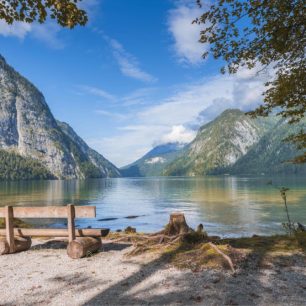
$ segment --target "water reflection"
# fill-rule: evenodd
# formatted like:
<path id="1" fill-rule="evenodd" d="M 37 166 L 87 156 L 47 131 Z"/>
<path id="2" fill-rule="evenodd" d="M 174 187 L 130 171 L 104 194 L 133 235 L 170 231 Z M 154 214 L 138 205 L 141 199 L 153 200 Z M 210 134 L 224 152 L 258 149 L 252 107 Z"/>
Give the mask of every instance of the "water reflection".
<path id="1" fill-rule="evenodd" d="M 275 185 L 286 186 L 290 188 L 288 195 L 289 209 L 293 220 L 306 223 L 306 178 L 250 178 L 226 177 L 188 178 L 178 178 L 140 178 L 118 179 L 94 179 L 90 180 L 7 182 L 0 183 L 0 192 L 1 206 L 10 204 L 19 206 L 64 205 L 71 203 L 78 205 L 97 205 L 97 218 L 93 220 L 78 220 L 77 225 L 82 226 L 91 226 L 95 227 L 106 226 L 114 229 L 123 228 L 128 225 L 136 226 L 139 231 L 151 231 L 160 229 L 167 222 L 169 214 L 175 210 L 183 211 L 186 215 L 190 224 L 195 226 L 202 221 L 209 233 L 228 236 L 237 235 L 267 234 L 276 233 L 282 231 L 280 224 L 285 221 L 285 217 L 281 200 L 278 190 L 266 183 L 271 179 Z M 99 220 L 105 218 L 116 218 L 108 222 Z M 131 215 L 141 216 L 133 219 L 124 218 Z M 54 222 L 49 220 L 47 224 Z"/>

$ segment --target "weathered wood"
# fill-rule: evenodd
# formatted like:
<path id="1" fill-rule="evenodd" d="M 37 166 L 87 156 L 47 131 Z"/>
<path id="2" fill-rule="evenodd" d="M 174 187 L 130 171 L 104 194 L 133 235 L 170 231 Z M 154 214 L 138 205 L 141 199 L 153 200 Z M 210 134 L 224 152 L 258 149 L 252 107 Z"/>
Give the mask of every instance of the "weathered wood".
<path id="1" fill-rule="evenodd" d="M 170 219 L 168 224 L 166 226 L 164 232 L 165 235 L 169 235 L 169 236 L 185 234 L 189 232 L 190 231 L 190 227 L 187 225 L 185 217 L 183 213 L 180 213 L 176 212 L 178 213 L 173 213 L 170 215 Z"/>
<path id="2" fill-rule="evenodd" d="M 208 244 L 219 254 L 223 257 L 228 264 L 229 267 L 234 274 L 235 270 L 235 269 L 232 261 L 230 257 L 222 252 L 216 245 L 210 242 Z"/>
<path id="3" fill-rule="evenodd" d="M 3 237 L 0 241 L 0 255 L 8 254 L 10 253 L 10 249 L 9 244 L 8 244 L 6 239 L 4 238 Z"/>
<path id="4" fill-rule="evenodd" d="M 100 248 L 102 244 L 101 239 L 90 237 L 80 237 L 82 238 L 77 238 L 69 243 L 67 248 L 67 252 L 68 256 L 74 259 L 82 258 L 83 257 L 92 255 L 92 253 L 97 252 Z"/>
<path id="5" fill-rule="evenodd" d="M 6 232 L 6 239 L 9 246 L 9 251 L 10 253 L 14 253 L 15 251 L 14 232 L 14 228 L 13 219 L 14 218 L 13 211 L 13 207 L 9 206 L 6 206 L 5 209 L 5 214 Z"/>
<path id="6" fill-rule="evenodd" d="M 67 229 L 54 229 L 44 228 L 40 229 L 28 228 L 14 228 L 14 236 L 27 237 L 25 236 L 36 237 L 68 237 L 68 234 Z M 103 237 L 107 236 L 110 230 L 107 228 L 92 228 L 90 229 L 75 229 L 75 237 Z M 5 236 L 6 232 L 6 230 L 4 229 L 0 229 L 0 236 Z"/>
<path id="7" fill-rule="evenodd" d="M 68 232 L 68 236 L 69 242 L 73 241 L 75 238 L 75 221 L 74 223 L 75 215 L 75 209 L 74 205 L 69 204 L 68 206 L 67 204 L 67 214 Z"/>
<path id="8" fill-rule="evenodd" d="M 45 207 L 13 207 L 13 213 L 15 218 L 67 218 L 67 210 L 66 206 L 47 206 Z M 96 206 L 75 206 L 75 218 L 96 218 Z M 0 208 L 0 217 L 5 217 L 5 208 Z"/>
<path id="9" fill-rule="evenodd" d="M 10 249 L 10 247 L 6 239 L 1 239 L 0 242 L 0 255 L 8 254 L 13 253 L 19 252 L 24 251 L 30 249 L 31 245 L 31 238 L 29 237 L 18 237 L 14 239 L 14 245 L 15 247 L 13 252 Z"/>

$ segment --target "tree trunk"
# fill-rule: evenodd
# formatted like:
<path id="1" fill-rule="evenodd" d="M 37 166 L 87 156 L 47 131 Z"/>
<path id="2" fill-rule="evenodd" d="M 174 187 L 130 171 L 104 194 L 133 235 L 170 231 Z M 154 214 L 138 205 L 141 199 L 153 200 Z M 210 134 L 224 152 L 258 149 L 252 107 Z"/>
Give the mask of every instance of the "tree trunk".
<path id="1" fill-rule="evenodd" d="M 191 231 L 190 227 L 187 225 L 184 214 L 182 213 L 173 213 L 170 215 L 170 219 L 169 222 L 166 226 L 164 232 L 165 235 L 173 236 L 178 235 L 185 234 Z"/>
<path id="2" fill-rule="evenodd" d="M 91 237 L 79 237 L 81 238 L 77 238 L 69 243 L 67 248 L 67 252 L 68 256 L 74 259 L 83 258 L 81 257 L 89 256 L 93 253 L 99 250 L 102 244 L 101 239 L 99 239 Z"/>
<path id="3" fill-rule="evenodd" d="M 31 238 L 29 237 L 17 237 L 14 239 L 15 243 L 15 252 L 13 253 L 18 252 L 25 251 L 31 248 Z M 9 254 L 10 252 L 9 244 L 7 243 L 6 239 L 1 239 L 0 242 L 0 255 Z"/>

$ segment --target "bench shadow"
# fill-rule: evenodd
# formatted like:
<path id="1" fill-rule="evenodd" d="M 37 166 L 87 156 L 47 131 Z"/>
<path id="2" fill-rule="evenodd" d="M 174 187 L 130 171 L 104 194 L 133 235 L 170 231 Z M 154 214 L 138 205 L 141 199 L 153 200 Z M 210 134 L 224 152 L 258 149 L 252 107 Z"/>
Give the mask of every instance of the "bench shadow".
<path id="1" fill-rule="evenodd" d="M 68 241 L 63 240 L 59 240 L 55 239 L 53 240 L 49 240 L 43 243 L 38 244 L 31 247 L 31 250 L 41 250 L 56 249 L 54 250 L 61 249 L 67 249 L 68 243 Z"/>
<path id="2" fill-rule="evenodd" d="M 103 241 L 100 251 L 106 252 L 111 251 L 121 251 L 125 249 L 130 247 L 133 244 L 129 243 L 118 243 L 106 242 L 104 243 Z"/>
<path id="3" fill-rule="evenodd" d="M 30 248 L 33 250 L 49 250 L 53 249 L 54 250 L 63 249 L 67 249 L 68 244 L 68 240 L 63 240 L 56 239 L 52 240 L 49 240 L 45 242 L 35 245 Z M 118 251 L 124 250 L 132 245 L 131 243 L 123 243 L 117 244 L 119 243 L 103 242 L 102 240 L 102 245 L 99 251 L 99 252 Z"/>

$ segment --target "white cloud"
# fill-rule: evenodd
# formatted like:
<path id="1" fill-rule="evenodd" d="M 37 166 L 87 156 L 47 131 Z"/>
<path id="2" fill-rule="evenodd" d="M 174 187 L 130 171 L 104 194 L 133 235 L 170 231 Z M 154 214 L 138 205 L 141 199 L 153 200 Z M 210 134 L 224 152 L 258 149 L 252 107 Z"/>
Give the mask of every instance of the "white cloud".
<path id="1" fill-rule="evenodd" d="M 192 24 L 193 20 L 201 15 L 202 10 L 196 5 L 194 0 L 188 1 L 181 1 L 177 2 L 177 7 L 169 11 L 168 22 L 168 30 L 171 34 L 173 38 L 174 42 L 174 49 L 177 56 L 180 62 L 190 64 L 198 64 L 203 61 L 202 54 L 207 50 L 208 46 L 199 42 L 201 26 L 197 24 Z"/>
<path id="2" fill-rule="evenodd" d="M 108 111 L 104 110 L 99 110 L 101 109 L 97 110 L 94 112 L 100 115 L 108 117 L 119 120 L 123 120 L 127 118 L 127 115 L 122 114 Z"/>
<path id="3" fill-rule="evenodd" d="M 157 89 L 158 88 L 152 87 L 143 87 L 145 88 L 140 88 L 128 94 L 121 98 L 121 102 L 122 101 L 124 106 L 139 105 L 147 104 L 152 100 L 152 96 Z"/>
<path id="4" fill-rule="evenodd" d="M 45 24 L 41 24 L 35 23 L 32 25 L 32 29 L 29 35 L 34 38 L 42 42 L 46 45 L 54 49 L 60 49 L 64 48 L 65 44 L 59 37 L 59 35 L 58 35 L 61 30 L 60 26 L 54 22 L 46 22 Z"/>
<path id="5" fill-rule="evenodd" d="M 100 88 L 95 87 L 91 86 L 81 85 L 82 86 L 78 86 L 78 88 L 84 91 L 89 94 L 100 97 L 106 99 L 110 101 L 115 101 L 116 99 L 116 97 L 115 96 Z"/>
<path id="6" fill-rule="evenodd" d="M 105 157 L 114 162 L 116 166 L 123 166 L 129 163 L 134 161 L 138 158 L 142 156 L 149 151 L 152 147 L 152 139 L 158 139 L 162 135 L 167 132 L 168 132 L 168 128 L 164 126 L 154 125 L 139 125 L 141 126 L 128 127 L 121 129 L 119 134 L 113 137 L 109 137 L 100 139 L 94 139 L 88 140 L 89 145 L 93 146 L 97 151 L 102 152 Z"/>
<path id="7" fill-rule="evenodd" d="M 109 43 L 112 49 L 115 58 L 123 75 L 139 80 L 144 82 L 151 83 L 157 81 L 155 77 L 141 69 L 137 60 L 135 57 L 128 53 L 118 41 L 105 37 L 105 38 Z"/>
<path id="8" fill-rule="evenodd" d="M 182 125 L 175 125 L 174 127 L 173 125 L 171 132 L 162 136 L 161 139 L 160 143 L 176 143 L 176 142 L 184 144 L 187 143 L 191 142 L 194 138 L 196 134 L 197 133 L 193 130 L 191 130 Z"/>
<path id="9" fill-rule="evenodd" d="M 28 36 L 36 39 L 44 43 L 52 48 L 59 49 L 64 47 L 64 43 L 59 39 L 58 34 L 61 29 L 56 23 L 52 22 L 47 22 L 44 24 L 33 23 L 31 24 L 23 22 L 14 22 L 11 26 L 2 20 L 0 20 L 0 35 L 7 37 L 12 36 L 10 37 L 15 37 L 22 40 Z"/>
<path id="10" fill-rule="evenodd" d="M 195 134 L 192 130 L 198 129 L 200 125 L 212 120 L 224 110 L 230 108 L 237 108 L 245 111 L 253 109 L 263 100 L 261 94 L 264 90 L 264 82 L 270 77 L 264 74 L 260 75 L 243 71 L 236 75 L 220 75 L 204 79 L 196 83 L 183 86 L 180 86 L 180 90 L 165 99 L 159 100 L 158 105 L 150 105 L 135 113 L 134 109 L 129 115 L 133 120 L 133 124 L 120 127 L 114 137 L 97 140 L 92 143 L 97 149 L 107 155 L 116 165 L 121 166 L 131 163 L 142 156 L 156 144 L 172 141 L 191 141 Z"/>
<path id="11" fill-rule="evenodd" d="M 6 37 L 11 36 L 12 36 L 16 37 L 20 39 L 24 39 L 27 34 L 32 30 L 32 26 L 30 24 L 21 22 L 15 22 L 15 23 L 11 25 L 7 24 L 4 20 L 0 20 L 0 35 L 2 35 Z"/>

